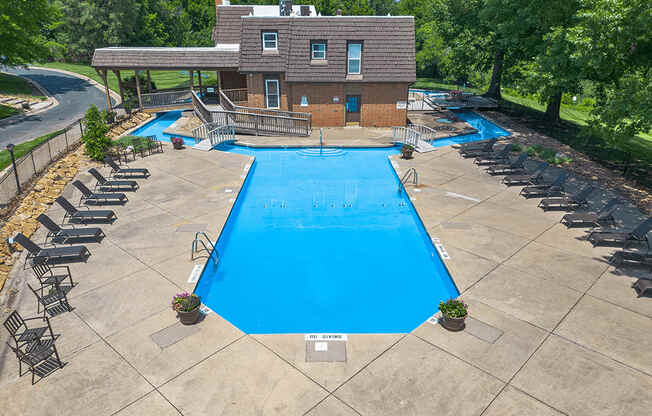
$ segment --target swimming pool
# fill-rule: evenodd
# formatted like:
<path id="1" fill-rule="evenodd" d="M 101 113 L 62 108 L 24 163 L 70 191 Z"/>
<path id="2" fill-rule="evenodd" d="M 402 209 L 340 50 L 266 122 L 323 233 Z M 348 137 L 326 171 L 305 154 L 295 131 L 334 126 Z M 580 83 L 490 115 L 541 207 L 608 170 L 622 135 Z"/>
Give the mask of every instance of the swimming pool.
<path id="1" fill-rule="evenodd" d="M 156 118 L 155 118 L 129 134 L 136 136 L 148 136 L 153 135 L 160 141 L 171 142 L 171 137 L 182 137 L 186 146 L 191 146 L 197 143 L 194 138 L 176 135 L 172 135 L 162 132 L 167 129 L 182 116 L 182 111 L 177 110 L 175 111 L 170 111 L 157 113 Z"/>
<path id="2" fill-rule="evenodd" d="M 227 146 L 219 149 L 255 156 L 255 161 L 217 243 L 219 262 L 209 259 L 195 289 L 204 304 L 247 333 L 384 333 L 409 332 L 437 311 L 439 301 L 458 296 L 458 292 L 429 238 L 408 197 L 399 188 L 399 182 L 387 157 L 399 153 L 397 148 L 369 149 L 298 149 L 261 149 Z"/>
<path id="3" fill-rule="evenodd" d="M 510 133 L 474 112 L 470 111 L 455 111 L 455 113 L 458 117 L 466 122 L 478 131 L 477 133 L 447 138 L 433 140 L 431 143 L 434 147 L 440 147 L 455 144 L 484 140 L 504 136 L 510 135 Z"/>

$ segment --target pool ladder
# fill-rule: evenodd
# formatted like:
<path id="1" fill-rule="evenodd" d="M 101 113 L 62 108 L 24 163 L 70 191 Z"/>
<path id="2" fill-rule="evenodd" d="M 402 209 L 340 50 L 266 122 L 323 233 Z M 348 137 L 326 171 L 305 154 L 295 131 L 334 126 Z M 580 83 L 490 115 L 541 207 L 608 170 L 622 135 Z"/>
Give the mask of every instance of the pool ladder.
<path id="1" fill-rule="evenodd" d="M 204 256 L 197 255 L 195 258 L 195 255 L 199 253 L 204 251 L 208 253 L 207 257 L 212 257 L 212 253 L 215 253 L 215 263 L 217 263 L 219 259 L 219 255 L 215 247 L 205 232 L 201 231 L 196 232 L 191 247 L 191 261 Z M 209 245 L 213 249 L 209 251 Z M 199 244 L 201 244 L 202 248 L 199 248 Z M 208 243 L 208 246 L 205 244 Z"/>
<path id="2" fill-rule="evenodd" d="M 415 168 L 413 167 L 409 169 L 408 169 L 402 177 L 399 184 L 398 189 L 399 193 L 401 190 L 401 185 L 404 185 L 410 182 L 414 185 L 418 185 L 418 174 Z"/>

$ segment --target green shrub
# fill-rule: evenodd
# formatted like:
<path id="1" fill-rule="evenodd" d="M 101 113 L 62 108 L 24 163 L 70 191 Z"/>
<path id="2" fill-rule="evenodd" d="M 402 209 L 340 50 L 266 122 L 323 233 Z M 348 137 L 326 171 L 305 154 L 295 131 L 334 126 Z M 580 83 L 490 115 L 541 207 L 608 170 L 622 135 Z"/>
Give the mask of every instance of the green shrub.
<path id="1" fill-rule="evenodd" d="M 543 159 L 549 162 L 555 158 L 556 153 L 557 152 L 552 149 L 548 148 L 545 148 L 538 152 L 538 156 Z"/>
<path id="2" fill-rule="evenodd" d="M 463 302 L 459 300 L 450 299 L 445 302 L 440 302 L 439 307 L 440 311 L 445 315 L 451 318 L 459 318 L 466 317 L 468 312 L 468 306 Z"/>
<path id="3" fill-rule="evenodd" d="M 105 151 L 111 146 L 111 139 L 106 136 L 109 130 L 109 129 L 106 123 L 105 115 L 101 113 L 93 104 L 87 112 L 84 118 L 84 135 L 82 136 L 82 140 L 85 145 L 85 152 L 92 160 L 102 161 L 105 155 Z"/>
<path id="4" fill-rule="evenodd" d="M 513 143 L 511 150 L 513 152 L 521 152 L 523 150 L 523 146 L 521 144 L 517 143 Z"/>
<path id="5" fill-rule="evenodd" d="M 533 157 L 536 156 L 537 152 L 535 148 L 532 146 L 528 146 L 525 150 L 529 157 Z"/>

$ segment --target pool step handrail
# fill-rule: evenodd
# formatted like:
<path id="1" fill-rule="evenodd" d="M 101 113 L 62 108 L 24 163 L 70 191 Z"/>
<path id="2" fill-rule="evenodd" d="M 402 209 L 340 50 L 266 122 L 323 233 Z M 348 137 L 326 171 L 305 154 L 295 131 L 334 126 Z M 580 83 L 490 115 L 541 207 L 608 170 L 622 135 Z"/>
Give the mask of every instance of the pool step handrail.
<path id="1" fill-rule="evenodd" d="M 412 185 L 418 185 L 418 173 L 414 167 L 408 169 L 402 177 L 398 188 L 399 192 L 401 191 L 402 185 L 404 185 L 410 181 L 411 180 Z"/>
<path id="2" fill-rule="evenodd" d="M 195 232 L 195 236 L 191 246 L 191 262 L 203 256 L 199 256 L 195 257 L 196 254 L 205 250 L 208 254 L 206 257 L 211 257 L 213 252 L 216 255 L 215 262 L 216 264 L 219 259 L 219 255 L 215 247 L 206 233 L 202 231 Z M 210 250 L 206 244 L 207 242 L 212 250 Z M 201 244 L 203 248 L 199 249 L 199 244 Z"/>

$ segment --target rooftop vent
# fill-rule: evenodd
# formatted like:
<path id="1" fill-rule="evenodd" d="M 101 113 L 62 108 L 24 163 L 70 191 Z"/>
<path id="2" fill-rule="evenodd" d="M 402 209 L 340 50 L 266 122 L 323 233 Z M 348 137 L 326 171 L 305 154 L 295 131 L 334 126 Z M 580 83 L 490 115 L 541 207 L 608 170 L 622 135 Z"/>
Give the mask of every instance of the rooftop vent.
<path id="1" fill-rule="evenodd" d="M 280 16 L 290 16 L 292 12 L 292 8 L 293 4 L 292 0 L 279 0 Z"/>
<path id="2" fill-rule="evenodd" d="M 338 16 L 342 16 L 342 11 L 341 9 L 337 9 L 336 14 Z"/>
<path id="3" fill-rule="evenodd" d="M 310 16 L 311 12 L 310 11 L 310 6 L 305 5 L 301 5 L 303 6 L 300 6 L 300 15 L 303 16 Z"/>

